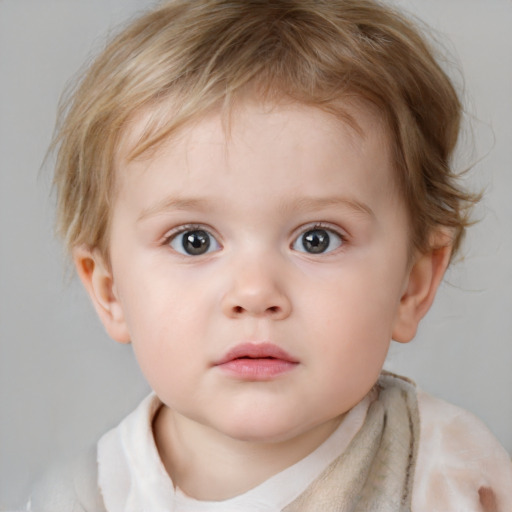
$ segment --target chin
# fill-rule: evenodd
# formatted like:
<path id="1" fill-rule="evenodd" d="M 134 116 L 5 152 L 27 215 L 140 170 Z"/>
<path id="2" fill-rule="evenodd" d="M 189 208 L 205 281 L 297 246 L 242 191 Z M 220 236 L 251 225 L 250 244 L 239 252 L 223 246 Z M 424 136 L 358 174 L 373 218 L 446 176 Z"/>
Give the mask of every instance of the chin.
<path id="1" fill-rule="evenodd" d="M 243 417 L 220 426 L 220 430 L 226 435 L 234 439 L 242 442 L 257 443 L 278 443 L 287 441 L 309 429 L 299 425 L 291 423 L 289 418 L 276 418 L 274 414 L 270 417 L 265 417 L 260 414 L 258 418 L 252 415 L 249 417 Z"/>

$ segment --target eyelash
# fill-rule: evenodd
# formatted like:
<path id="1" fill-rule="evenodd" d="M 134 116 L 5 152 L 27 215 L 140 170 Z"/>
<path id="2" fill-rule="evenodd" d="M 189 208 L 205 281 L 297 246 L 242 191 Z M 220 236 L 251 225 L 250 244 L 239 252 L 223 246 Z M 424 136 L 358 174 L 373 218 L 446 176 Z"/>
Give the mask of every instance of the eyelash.
<path id="1" fill-rule="evenodd" d="M 181 225 L 177 227 L 166 233 L 162 239 L 162 245 L 165 245 L 181 234 L 189 231 L 193 231 L 202 230 L 210 232 L 210 228 L 200 224 L 184 224 L 186 225 Z"/>

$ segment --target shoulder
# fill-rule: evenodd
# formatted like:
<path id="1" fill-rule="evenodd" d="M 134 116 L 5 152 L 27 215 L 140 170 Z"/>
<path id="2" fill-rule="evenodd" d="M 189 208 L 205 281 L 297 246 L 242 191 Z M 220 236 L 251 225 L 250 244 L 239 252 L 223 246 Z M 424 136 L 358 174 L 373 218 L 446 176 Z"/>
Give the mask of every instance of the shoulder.
<path id="1" fill-rule="evenodd" d="M 413 510 L 434 512 L 444 510 L 467 512 L 507 511 L 512 510 L 512 464 L 508 454 L 485 425 L 470 413 L 460 408 L 418 390 L 418 402 L 421 429 L 413 498 Z"/>
<path id="2" fill-rule="evenodd" d="M 28 507 L 29 512 L 100 512 L 104 510 L 97 483 L 97 473 L 96 448 L 94 447 L 75 460 L 50 468 L 43 476 L 33 489 Z"/>

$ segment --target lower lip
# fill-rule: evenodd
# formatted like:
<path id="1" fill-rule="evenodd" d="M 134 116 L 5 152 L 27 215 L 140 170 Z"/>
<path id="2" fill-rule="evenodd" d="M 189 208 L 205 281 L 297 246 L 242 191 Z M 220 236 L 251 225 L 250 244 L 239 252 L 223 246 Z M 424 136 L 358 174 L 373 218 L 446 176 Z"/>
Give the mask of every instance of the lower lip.
<path id="1" fill-rule="evenodd" d="M 297 363 L 281 359 L 267 358 L 241 358 L 231 360 L 218 366 L 219 369 L 235 377 L 247 380 L 261 381 L 270 379 L 282 375 L 291 371 L 297 366 Z"/>

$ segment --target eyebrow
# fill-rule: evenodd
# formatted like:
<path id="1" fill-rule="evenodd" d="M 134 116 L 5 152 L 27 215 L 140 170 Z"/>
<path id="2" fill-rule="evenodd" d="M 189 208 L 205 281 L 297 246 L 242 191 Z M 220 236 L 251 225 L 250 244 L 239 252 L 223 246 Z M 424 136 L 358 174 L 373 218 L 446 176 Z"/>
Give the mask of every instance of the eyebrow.
<path id="1" fill-rule="evenodd" d="M 364 203 L 355 199 L 338 196 L 331 196 L 327 197 L 305 197 L 299 198 L 289 204 L 285 204 L 280 207 L 284 211 L 291 210 L 312 211 L 328 207 L 342 207 L 347 208 L 357 213 L 366 215 L 374 218 L 375 215 L 372 209 Z M 167 197 L 143 211 L 138 218 L 138 222 L 147 218 L 169 210 L 198 210 L 207 211 L 214 207 L 215 202 L 208 198 L 192 197 L 188 198 L 184 197 Z"/>
<path id="2" fill-rule="evenodd" d="M 206 210 L 210 208 L 213 203 L 211 200 L 204 198 L 193 198 L 169 197 L 160 201 L 151 207 L 144 209 L 138 218 L 138 222 L 147 218 L 169 210 L 182 210 L 184 211 L 193 209 L 200 210 Z"/>
<path id="3" fill-rule="evenodd" d="M 343 207 L 352 210 L 356 213 L 363 214 L 375 218 L 375 215 L 372 209 L 366 204 L 356 199 L 340 196 L 330 196 L 326 197 L 311 197 L 299 198 L 291 204 L 291 208 L 301 210 L 316 210 L 327 207 Z M 285 208 L 287 209 L 290 207 L 286 205 Z"/>

